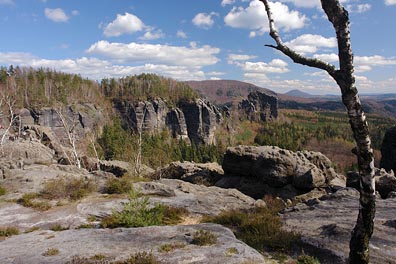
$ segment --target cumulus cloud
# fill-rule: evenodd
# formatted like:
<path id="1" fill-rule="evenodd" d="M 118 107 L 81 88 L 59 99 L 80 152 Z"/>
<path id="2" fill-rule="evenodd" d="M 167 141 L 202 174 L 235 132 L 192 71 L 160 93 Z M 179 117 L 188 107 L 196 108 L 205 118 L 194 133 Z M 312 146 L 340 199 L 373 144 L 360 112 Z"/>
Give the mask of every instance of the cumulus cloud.
<path id="1" fill-rule="evenodd" d="M 214 23 L 214 19 L 213 18 L 214 16 L 218 16 L 218 13 L 213 12 L 209 14 L 205 13 L 199 13 L 192 19 L 192 23 L 196 26 L 200 28 L 208 29 L 212 27 Z"/>
<path id="2" fill-rule="evenodd" d="M 250 2 L 249 6 L 245 8 L 241 7 L 235 7 L 225 16 L 224 21 L 226 25 L 235 28 L 240 28 L 252 30 L 249 37 L 254 37 L 257 35 L 261 35 L 265 32 L 269 31 L 268 20 L 264 5 L 258 0 L 254 0 Z M 278 28 L 287 31 L 304 27 L 308 20 L 306 16 L 296 11 L 290 11 L 287 6 L 279 2 L 270 2 L 270 4 L 274 19 Z"/>
<path id="3" fill-rule="evenodd" d="M 162 64 L 186 66 L 203 66 L 216 64 L 219 60 L 216 56 L 220 51 L 220 49 L 206 45 L 199 47 L 193 42 L 190 47 L 165 45 L 159 44 L 155 45 L 151 44 L 140 44 L 132 42 L 128 44 L 120 43 L 111 43 L 102 40 L 97 42 L 90 47 L 87 51 L 90 54 L 96 54 L 121 63 L 125 63 L 148 62 L 158 64 Z"/>
<path id="4" fill-rule="evenodd" d="M 147 63 L 133 66 L 131 65 L 120 65 L 114 64 L 109 61 L 96 58 L 89 58 L 85 57 L 74 59 L 50 60 L 36 57 L 28 53 L 0 53 L 0 64 L 5 65 L 9 65 L 9 64 L 38 68 L 49 68 L 68 73 L 82 74 L 82 76 L 97 80 L 99 80 L 105 77 L 119 77 L 138 74 L 145 72 L 154 73 L 174 78 L 180 80 L 201 80 L 206 78 L 204 73 L 200 67 L 172 66 L 161 64 L 157 64 Z"/>
<path id="5" fill-rule="evenodd" d="M 246 62 L 242 64 L 241 65 L 242 70 L 247 73 L 260 73 L 264 74 L 271 73 L 285 73 L 289 71 L 288 67 L 287 69 L 288 64 L 284 61 L 279 59 L 275 59 L 268 63 L 262 62 Z"/>
<path id="6" fill-rule="evenodd" d="M 66 22 L 70 19 L 69 18 L 64 11 L 60 8 L 53 9 L 47 8 L 45 8 L 44 13 L 47 18 L 55 22 Z"/>
<path id="7" fill-rule="evenodd" d="M 240 61 L 245 61 L 253 59 L 255 59 L 257 56 L 241 54 L 229 54 L 228 57 L 228 63 L 231 64 L 235 64 L 236 62 L 238 63 Z"/>
<path id="8" fill-rule="evenodd" d="M 385 5 L 396 5 L 396 0 L 385 0 Z"/>
<path id="9" fill-rule="evenodd" d="M 187 38 L 187 34 L 181 30 L 178 30 L 176 36 L 177 34 L 177 37 L 185 39 Z"/>
<path id="10" fill-rule="evenodd" d="M 132 34 L 136 32 L 141 31 L 145 28 L 145 24 L 136 16 L 132 14 L 128 13 L 126 13 L 123 15 L 118 14 L 115 20 L 114 20 L 108 24 L 104 27 L 104 32 L 103 32 L 106 37 L 116 37 L 125 34 Z"/>
<path id="11" fill-rule="evenodd" d="M 317 52 L 319 48 L 333 48 L 337 47 L 337 41 L 335 37 L 330 38 L 326 38 L 320 35 L 305 34 L 285 43 L 288 46 L 297 52 L 303 54 L 309 53 L 313 53 Z"/>
<path id="12" fill-rule="evenodd" d="M 308 8 L 317 7 L 321 7 L 321 5 L 320 0 L 279 0 L 280 2 L 289 3 L 293 3 L 295 6 L 300 7 Z"/>
<path id="13" fill-rule="evenodd" d="M 153 31 L 148 31 L 141 37 L 139 37 L 139 39 L 144 40 L 153 40 L 162 38 L 166 35 L 160 30 L 157 30 Z"/>
<path id="14" fill-rule="evenodd" d="M 221 5 L 221 6 L 225 7 L 223 6 L 234 4 L 235 2 L 235 0 L 222 0 Z"/>

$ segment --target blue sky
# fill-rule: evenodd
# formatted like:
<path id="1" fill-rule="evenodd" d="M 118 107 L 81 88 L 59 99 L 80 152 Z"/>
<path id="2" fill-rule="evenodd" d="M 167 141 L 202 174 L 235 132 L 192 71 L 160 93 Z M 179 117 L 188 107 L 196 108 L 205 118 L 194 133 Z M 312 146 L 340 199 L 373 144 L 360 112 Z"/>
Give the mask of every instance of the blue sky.
<path id="1" fill-rule="evenodd" d="M 229 79 L 245 81 L 279 92 L 297 89 L 314 94 L 339 94 L 338 86 L 323 72 L 294 64 L 286 57 L 263 44 L 274 44 L 268 35 L 268 27 L 264 7 L 258 0 L 87 0 L 0 0 L 0 26 L 1 30 L 0 65 L 16 65 L 49 68 L 71 73 L 78 73 L 85 77 L 98 80 L 107 77 L 119 77 L 147 72 L 151 72 L 181 80 Z M 383 93 L 396 92 L 396 36 L 394 28 L 396 24 L 396 0 L 342 0 L 343 4 L 350 12 L 353 51 L 355 56 L 357 86 L 361 93 Z M 277 26 L 284 41 L 299 52 L 310 57 L 317 57 L 336 64 L 336 42 L 333 29 L 320 7 L 320 0 L 281 0 L 272 2 L 272 9 Z"/>

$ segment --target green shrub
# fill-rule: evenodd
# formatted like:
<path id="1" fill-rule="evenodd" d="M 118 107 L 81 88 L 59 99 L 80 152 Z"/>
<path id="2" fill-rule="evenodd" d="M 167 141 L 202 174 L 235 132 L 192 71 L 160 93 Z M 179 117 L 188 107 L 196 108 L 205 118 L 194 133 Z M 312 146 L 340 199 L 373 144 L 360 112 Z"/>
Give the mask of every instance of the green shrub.
<path id="1" fill-rule="evenodd" d="M 119 262 L 116 264 L 160 264 L 160 263 L 152 253 L 143 252 L 139 252 L 135 254 L 128 259 L 124 261 Z"/>
<path id="2" fill-rule="evenodd" d="M 288 252 L 293 244 L 299 242 L 299 236 L 293 232 L 288 232 L 281 229 L 282 225 L 281 219 L 278 215 L 279 210 L 283 207 L 282 202 L 278 200 L 267 197 L 265 199 L 268 207 L 264 208 L 257 208 L 253 210 L 244 211 L 244 210 L 237 211 L 235 210 L 221 213 L 220 215 L 213 217 L 206 217 L 201 221 L 208 222 L 212 222 L 224 225 L 232 229 L 237 237 L 252 247 L 260 251 L 270 250 L 280 252 Z"/>
<path id="3" fill-rule="evenodd" d="M 0 228 L 0 237 L 9 237 L 13 235 L 18 235 L 19 233 L 19 229 L 15 227 L 2 227 L 4 228 Z"/>
<path id="4" fill-rule="evenodd" d="M 303 254 L 301 255 L 297 258 L 297 264 L 320 264 L 319 260 L 313 257 L 308 255 Z"/>
<path id="5" fill-rule="evenodd" d="M 48 201 L 38 200 L 39 198 L 40 200 L 40 195 L 36 193 L 27 193 L 17 200 L 17 203 L 25 207 L 29 207 L 43 211 L 48 210 L 52 207 L 51 206 Z"/>
<path id="6" fill-rule="evenodd" d="M 37 227 L 32 227 L 24 231 L 24 233 L 29 233 L 39 230 L 40 228 L 36 226 Z"/>
<path id="7" fill-rule="evenodd" d="M 110 216 L 106 217 L 101 220 L 101 226 L 105 228 L 128 227 L 140 227 L 158 225 L 166 225 L 179 223 L 184 215 L 187 214 L 187 210 L 180 208 L 173 208 L 165 205 L 159 204 L 150 205 L 149 198 L 147 197 L 141 197 L 141 193 L 133 189 L 129 193 L 129 201 L 125 204 L 121 212 L 114 211 Z"/>
<path id="8" fill-rule="evenodd" d="M 217 240 L 217 238 L 214 234 L 209 231 L 203 230 L 199 230 L 194 233 L 192 243 L 193 244 L 201 246 L 210 245 L 216 244 Z"/>
<path id="9" fill-rule="evenodd" d="M 178 249 L 184 248 L 187 245 L 180 243 L 173 243 L 171 244 L 164 244 L 160 246 L 159 251 L 162 252 L 170 252 L 175 250 Z"/>
<path id="10" fill-rule="evenodd" d="M 43 190 L 40 194 L 41 197 L 48 199 L 63 199 L 78 200 L 84 197 L 90 193 L 96 190 L 97 188 L 96 184 L 91 180 L 85 180 L 81 178 L 60 178 L 46 183 Z"/>
<path id="11" fill-rule="evenodd" d="M 0 184 L 0 196 L 7 194 L 6 193 L 6 189 L 2 186 Z"/>

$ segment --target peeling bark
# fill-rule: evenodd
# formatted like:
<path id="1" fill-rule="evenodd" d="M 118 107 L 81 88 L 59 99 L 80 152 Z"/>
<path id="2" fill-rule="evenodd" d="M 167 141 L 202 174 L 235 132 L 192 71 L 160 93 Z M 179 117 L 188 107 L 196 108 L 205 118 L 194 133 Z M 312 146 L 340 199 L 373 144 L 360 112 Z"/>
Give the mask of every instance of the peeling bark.
<path id="1" fill-rule="evenodd" d="M 338 44 L 339 69 L 332 65 L 318 59 L 308 58 L 297 53 L 284 45 L 275 26 L 268 0 L 259 0 L 264 4 L 269 21 L 270 31 L 270 35 L 275 41 L 277 45 L 265 45 L 281 51 L 296 63 L 324 70 L 336 81 L 341 90 L 343 103 L 347 110 L 350 124 L 356 144 L 356 148 L 353 153 L 357 155 L 360 178 L 360 206 L 359 213 L 356 224 L 351 235 L 350 246 L 349 263 L 369 263 L 369 241 L 372 235 L 374 227 L 375 205 L 374 160 L 367 120 L 361 104 L 355 84 L 353 58 L 350 39 L 349 17 L 348 13 L 338 0 L 321 0 L 322 7 L 335 30 Z"/>

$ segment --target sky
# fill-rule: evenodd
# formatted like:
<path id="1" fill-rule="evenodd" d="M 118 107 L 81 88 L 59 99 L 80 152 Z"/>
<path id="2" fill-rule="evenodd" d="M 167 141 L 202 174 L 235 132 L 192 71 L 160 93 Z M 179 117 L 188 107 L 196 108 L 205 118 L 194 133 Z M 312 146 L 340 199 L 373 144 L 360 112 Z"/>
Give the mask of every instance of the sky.
<path id="1" fill-rule="evenodd" d="M 143 73 L 154 73 L 179 80 L 216 80 L 221 79 L 245 81 L 281 93 L 297 89 L 313 94 L 341 94 L 335 82 L 323 71 L 295 64 L 288 58 L 264 44 L 275 44 L 268 34 L 268 22 L 263 4 L 258 0 L 0 0 L 0 65 L 5 66 L 9 65 L 51 69 L 76 74 L 99 81 L 103 78 L 118 77 Z M 360 93 L 396 93 L 396 0 L 341 0 L 342 4 L 349 11 L 351 23 L 351 39 L 354 56 L 356 82 Z M 279 0 L 270 2 L 276 25 L 284 42 L 302 55 L 318 58 L 338 66 L 336 40 L 334 30 L 320 7 L 320 0 Z"/>

